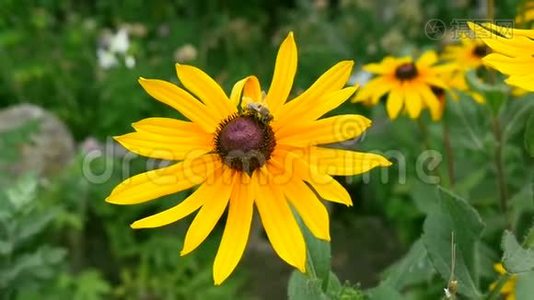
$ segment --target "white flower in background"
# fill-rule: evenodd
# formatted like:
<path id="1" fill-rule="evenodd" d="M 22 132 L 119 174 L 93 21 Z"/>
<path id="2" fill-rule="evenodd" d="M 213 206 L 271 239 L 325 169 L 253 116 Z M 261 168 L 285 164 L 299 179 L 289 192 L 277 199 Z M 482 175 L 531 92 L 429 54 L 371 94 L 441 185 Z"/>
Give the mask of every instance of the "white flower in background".
<path id="1" fill-rule="evenodd" d="M 111 37 L 109 44 L 109 50 L 112 52 L 116 53 L 125 54 L 128 50 L 130 45 L 128 33 L 126 29 L 125 28 L 121 28 L 116 34 Z"/>
<path id="2" fill-rule="evenodd" d="M 372 74 L 363 70 L 361 70 L 357 72 L 352 74 L 349 79 L 348 84 L 351 85 L 358 84 L 361 86 L 365 86 L 371 78 L 372 76 Z"/>
<path id="3" fill-rule="evenodd" d="M 128 68 L 133 68 L 135 65 L 135 60 L 134 56 L 128 53 L 130 46 L 130 42 L 127 28 L 120 28 L 114 35 L 109 32 L 104 32 L 101 37 L 97 51 L 97 57 L 99 65 L 101 68 L 106 70 L 115 67 L 119 65 L 119 59 L 124 60 L 124 65 Z"/>
<path id="4" fill-rule="evenodd" d="M 131 55 L 127 55 L 125 58 L 125 63 L 126 67 L 130 69 L 134 67 L 135 67 L 135 58 Z"/>
<path id="5" fill-rule="evenodd" d="M 186 44 L 181 47 L 177 49 L 176 50 L 174 54 L 176 62 L 177 61 L 183 63 L 195 60 L 197 57 L 197 50 L 193 45 L 189 44 Z"/>
<path id="6" fill-rule="evenodd" d="M 98 49 L 97 50 L 97 56 L 99 65 L 102 69 L 106 69 L 106 70 L 116 66 L 118 64 L 118 60 L 112 52 L 100 48 Z"/>

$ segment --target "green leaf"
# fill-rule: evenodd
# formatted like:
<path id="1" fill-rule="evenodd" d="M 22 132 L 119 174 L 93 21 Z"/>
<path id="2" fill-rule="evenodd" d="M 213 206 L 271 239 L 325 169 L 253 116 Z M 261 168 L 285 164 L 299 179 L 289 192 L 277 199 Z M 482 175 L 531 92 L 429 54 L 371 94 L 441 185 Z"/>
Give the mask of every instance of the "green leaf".
<path id="1" fill-rule="evenodd" d="M 74 280 L 73 280 L 76 285 L 76 289 L 75 294 L 73 298 L 76 300 L 96 300 L 104 298 L 104 295 L 111 291 L 111 287 L 104 279 L 99 271 L 95 270 L 87 270 L 82 273 Z"/>
<path id="2" fill-rule="evenodd" d="M 472 70 L 472 71 L 467 72 L 466 77 L 467 84 L 469 85 L 470 89 L 474 91 L 483 95 L 486 101 L 494 115 L 498 115 L 502 106 L 506 101 L 508 97 L 508 88 L 503 84 L 489 84 L 485 83 L 476 76 L 476 71 Z"/>
<path id="3" fill-rule="evenodd" d="M 307 264 L 306 268 L 308 276 L 313 279 L 319 279 L 321 282 L 322 291 L 326 291 L 328 287 L 331 265 L 331 251 L 329 242 L 317 239 L 304 224 L 298 215 L 297 220 L 305 238 L 307 253 Z"/>
<path id="4" fill-rule="evenodd" d="M 330 271 L 328 289 L 326 293 L 329 299 L 354 300 L 361 300 L 365 299 L 365 295 L 363 291 L 357 287 L 351 286 L 348 281 L 342 284 L 334 273 Z"/>
<path id="5" fill-rule="evenodd" d="M 368 298 L 371 300 L 391 300 L 404 299 L 400 293 L 394 288 L 388 284 L 381 284 L 377 287 L 372 289 L 367 292 Z"/>
<path id="6" fill-rule="evenodd" d="M 6 193 L 9 201 L 15 210 L 17 211 L 21 210 L 31 203 L 35 199 L 37 187 L 37 177 L 33 174 L 27 172 L 16 184 L 16 185 L 9 189 L 8 189 Z"/>
<path id="7" fill-rule="evenodd" d="M 529 273 L 524 273 L 517 275 L 517 280 L 515 293 L 516 299 L 531 299 L 534 294 L 534 284 L 532 284 L 534 281 L 534 272 L 527 272 Z"/>
<path id="8" fill-rule="evenodd" d="M 2 256 L 9 255 L 13 250 L 13 244 L 12 242 L 0 240 L 0 256 Z"/>
<path id="9" fill-rule="evenodd" d="M 309 273 L 313 272 L 315 277 L 322 281 L 322 287 L 323 291 L 326 291 L 328 287 L 331 265 L 331 254 L 330 243 L 326 241 L 320 240 L 316 238 L 306 229 L 304 234 L 306 242 L 308 254 L 307 257 L 307 269 Z"/>
<path id="10" fill-rule="evenodd" d="M 531 114 L 527 121 L 526 126 L 524 140 L 525 146 L 528 152 L 531 157 L 534 157 L 534 114 Z"/>
<path id="11" fill-rule="evenodd" d="M 422 239 L 431 260 L 435 268 L 441 275 L 444 280 L 448 281 L 451 276 L 452 259 L 451 234 L 454 232 L 456 248 L 456 256 L 454 277 L 458 282 L 458 292 L 470 298 L 478 298 L 482 295 L 478 289 L 478 278 L 476 254 L 479 241 L 484 225 L 478 212 L 463 199 L 438 186 L 439 200 L 438 210 L 433 213 L 429 214 L 424 223 L 424 231 Z"/>
<path id="12" fill-rule="evenodd" d="M 502 242 L 502 247 L 504 252 L 502 260 L 504 266 L 507 271 L 511 273 L 519 273 L 528 272 L 534 270 L 534 249 L 526 249 L 522 247 L 518 242 L 515 236 L 509 231 L 505 231 Z"/>
<path id="13" fill-rule="evenodd" d="M 428 281 L 435 272 L 428 257 L 427 251 L 421 239 L 420 239 L 413 243 L 407 254 L 399 261 L 389 268 L 386 272 L 386 277 L 382 282 L 398 290 L 401 290 L 408 285 Z"/>
<path id="14" fill-rule="evenodd" d="M 30 217 L 25 218 L 20 230 L 17 235 L 17 240 L 18 242 L 26 240 L 31 238 L 45 229 L 45 228 L 54 218 L 57 214 L 57 210 L 52 209 L 43 213 L 38 215 L 30 215 Z"/>
<path id="15" fill-rule="evenodd" d="M 303 274 L 298 271 L 293 271 L 289 281 L 288 288 L 288 296 L 290 300 L 309 300 L 322 299 L 326 300 L 330 298 L 322 291 L 321 284 L 322 286 L 322 280 L 315 278 L 311 278 Z"/>

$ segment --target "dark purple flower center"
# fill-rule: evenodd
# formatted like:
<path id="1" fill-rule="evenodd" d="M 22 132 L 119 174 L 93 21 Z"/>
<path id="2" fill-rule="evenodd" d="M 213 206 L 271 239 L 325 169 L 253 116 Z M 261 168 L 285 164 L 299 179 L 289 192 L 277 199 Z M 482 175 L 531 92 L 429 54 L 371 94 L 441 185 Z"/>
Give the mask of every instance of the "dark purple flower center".
<path id="1" fill-rule="evenodd" d="M 265 122 L 256 116 L 247 114 L 240 114 L 231 116 L 220 124 L 215 136 L 215 150 L 219 155 L 225 164 L 236 170 L 250 173 L 256 169 L 264 165 L 270 157 L 275 145 L 274 133 L 271 127 Z"/>
<path id="2" fill-rule="evenodd" d="M 411 63 L 406 63 L 402 64 L 396 68 L 395 73 L 396 78 L 400 80 L 409 80 L 415 78 L 418 74 L 417 68 L 416 67 L 414 63 L 410 62 Z"/>
<path id="3" fill-rule="evenodd" d="M 435 86 L 431 86 L 431 90 L 436 97 L 437 97 L 439 101 L 443 101 L 444 99 L 445 94 L 445 90 L 443 88 Z"/>
<path id="4" fill-rule="evenodd" d="M 476 56 L 481 58 L 482 57 L 486 56 L 489 52 L 489 50 L 487 46 L 485 45 L 477 45 L 473 50 L 473 54 Z"/>

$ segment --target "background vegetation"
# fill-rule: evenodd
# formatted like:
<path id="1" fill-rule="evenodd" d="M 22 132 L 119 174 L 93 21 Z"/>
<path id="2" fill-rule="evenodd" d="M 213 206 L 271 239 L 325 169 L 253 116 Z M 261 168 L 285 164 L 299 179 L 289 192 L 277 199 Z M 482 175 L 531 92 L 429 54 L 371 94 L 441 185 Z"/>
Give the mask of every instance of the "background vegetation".
<path id="1" fill-rule="evenodd" d="M 168 108 L 150 99 L 137 83 L 137 77 L 159 78 L 177 82 L 173 64 L 178 61 L 199 66 L 229 90 L 235 81 L 254 73 L 268 86 L 278 43 L 292 29 L 299 47 L 299 67 L 294 94 L 307 87 L 330 66 L 341 59 L 356 59 L 355 80 L 362 65 L 389 55 L 415 54 L 429 48 L 440 50 L 448 42 L 447 38 L 431 39 L 424 27 L 430 19 L 441 19 L 449 27 L 456 20 L 485 18 L 485 1 L 351 0 L 227 1 L 140 1 L 0 0 L 0 109 L 0 201 L 0 299 L 256 299 L 285 298 L 291 269 L 279 262 L 266 243 L 260 228 L 256 228 L 243 263 L 222 287 L 212 285 L 211 266 L 221 233 L 221 226 L 199 250 L 183 258 L 178 255 L 190 219 L 156 230 L 132 231 L 128 225 L 137 219 L 168 207 L 184 198 L 185 192 L 144 205 L 117 208 L 103 201 L 114 186 L 129 175 L 123 171 L 126 164 L 132 175 L 147 169 L 146 159 L 130 156 L 108 138 L 129 131 L 132 122 L 148 116 L 178 116 Z M 332 268 L 339 281 L 329 290 L 315 293 L 316 286 L 293 274 L 289 295 L 294 298 L 306 297 L 297 291 L 333 298 L 358 299 L 365 296 L 375 299 L 436 299 L 444 296 L 443 290 L 450 282 L 451 232 L 455 232 L 459 259 L 455 264 L 461 298 L 493 297 L 489 285 L 500 277 L 492 267 L 506 253 L 523 253 L 504 262 L 509 271 L 520 273 L 517 298 L 532 292 L 534 251 L 520 247 L 534 247 L 533 220 L 533 95 L 509 98 L 494 109 L 488 105 L 478 105 L 462 93 L 460 101 L 450 101 L 444 120 L 435 124 L 426 114 L 418 123 L 404 117 L 392 122 L 386 118 L 383 106 L 367 107 L 346 102 L 337 112 L 361 113 L 373 119 L 374 126 L 363 138 L 349 147 L 384 153 L 398 163 L 385 175 L 376 170 L 369 176 L 340 179 L 354 197 L 354 208 L 331 206 L 332 232 Z M 420 162 L 423 151 L 431 149 L 444 154 L 442 130 L 443 122 L 449 125 L 457 175 L 454 185 L 447 178 L 445 160 L 435 169 Z M 507 195 L 506 209 L 499 204 L 496 169 L 494 163 L 496 147 L 502 147 Z M 514 19 L 520 1 L 501 0 L 495 8 L 496 18 Z M 127 47 L 113 52 L 113 45 L 121 29 L 128 33 Z M 503 140 L 496 140 L 491 126 L 497 118 L 502 126 Z M 432 183 L 420 176 L 419 166 L 440 180 Z M 12 107 L 30 103 L 18 114 L 12 115 Z M 103 62 L 102 53 L 115 57 L 116 63 Z"/>

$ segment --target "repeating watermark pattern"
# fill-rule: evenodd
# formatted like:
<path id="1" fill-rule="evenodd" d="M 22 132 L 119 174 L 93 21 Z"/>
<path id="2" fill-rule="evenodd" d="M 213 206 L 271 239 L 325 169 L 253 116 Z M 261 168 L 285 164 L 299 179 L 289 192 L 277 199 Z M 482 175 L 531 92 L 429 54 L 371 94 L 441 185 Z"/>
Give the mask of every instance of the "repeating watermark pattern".
<path id="1" fill-rule="evenodd" d="M 478 36 L 468 27 L 467 23 L 472 22 L 478 24 L 493 24 L 502 27 L 505 31 L 500 33 L 504 36 L 513 36 L 514 19 L 457 19 L 455 18 L 448 22 L 448 23 L 440 19 L 430 19 L 425 24 L 424 30 L 426 37 L 432 40 L 440 40 L 446 37 L 454 40 L 458 40 L 464 38 L 490 38 L 495 35 L 488 33 L 484 36 Z"/>
<path id="2" fill-rule="evenodd" d="M 295 177 L 302 178 L 307 181 L 313 181 L 313 185 L 331 185 L 332 177 L 324 175 L 330 173 L 335 175 L 339 173 L 356 171 L 361 174 L 361 180 L 365 185 L 374 180 L 378 180 L 384 184 L 391 183 L 406 184 L 409 172 L 414 173 L 421 182 L 429 184 L 440 184 L 440 178 L 436 173 L 443 160 L 443 156 L 438 150 L 425 150 L 415 157 L 407 158 L 403 152 L 393 149 L 384 151 L 368 151 L 385 156 L 393 163 L 393 167 L 384 167 L 368 172 L 380 162 L 366 159 L 360 161 L 349 155 L 345 155 L 350 151 L 338 152 L 333 151 L 328 155 L 315 155 L 306 151 L 297 151 L 288 155 L 281 161 L 277 161 L 276 166 L 271 169 L 268 177 L 263 177 L 264 181 L 258 184 L 286 184 L 292 181 Z M 193 186 L 201 183 L 210 184 L 223 180 L 227 184 L 231 184 L 231 177 L 214 168 L 213 162 L 221 159 L 216 154 L 203 151 L 192 151 L 179 162 L 174 162 L 158 159 L 147 159 L 144 168 L 145 180 L 162 187 L 186 181 Z M 134 160 L 141 157 L 131 152 L 127 152 L 109 137 L 105 144 L 99 148 L 91 149 L 86 152 L 82 160 L 82 174 L 87 181 L 93 184 L 102 184 L 112 179 L 119 172 L 121 179 L 135 183 L 137 179 L 130 179 L 135 175 L 133 171 Z M 354 180 L 352 176 L 348 176 L 344 178 L 349 185 Z"/>

